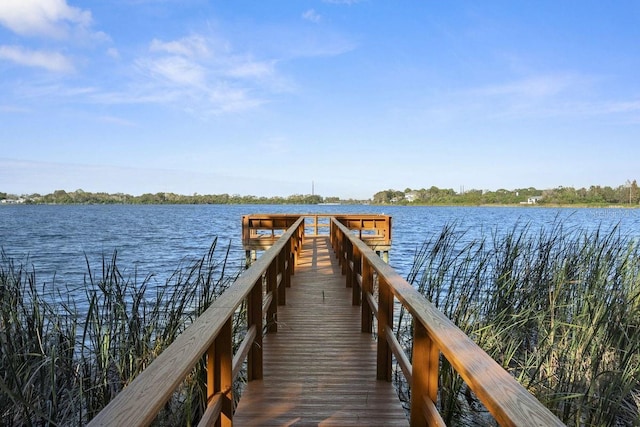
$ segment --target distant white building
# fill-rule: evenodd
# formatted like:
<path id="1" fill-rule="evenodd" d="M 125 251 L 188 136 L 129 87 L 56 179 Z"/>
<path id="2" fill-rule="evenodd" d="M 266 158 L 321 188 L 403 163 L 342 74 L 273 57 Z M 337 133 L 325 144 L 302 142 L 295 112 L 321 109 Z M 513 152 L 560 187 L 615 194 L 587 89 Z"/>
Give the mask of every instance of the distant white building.
<path id="1" fill-rule="evenodd" d="M 541 196 L 531 196 L 530 198 L 529 196 L 526 202 L 522 202 L 519 204 L 524 204 L 531 205 L 539 203 L 537 202 L 543 197 Z"/>
<path id="2" fill-rule="evenodd" d="M 0 203 L 5 204 L 21 204 L 25 203 L 26 200 L 23 198 L 19 198 L 17 199 L 2 199 L 0 202 Z"/>
<path id="3" fill-rule="evenodd" d="M 405 194 L 405 200 L 409 201 L 407 202 L 412 202 L 416 200 L 418 197 L 418 192 L 414 191 L 412 191 Z"/>

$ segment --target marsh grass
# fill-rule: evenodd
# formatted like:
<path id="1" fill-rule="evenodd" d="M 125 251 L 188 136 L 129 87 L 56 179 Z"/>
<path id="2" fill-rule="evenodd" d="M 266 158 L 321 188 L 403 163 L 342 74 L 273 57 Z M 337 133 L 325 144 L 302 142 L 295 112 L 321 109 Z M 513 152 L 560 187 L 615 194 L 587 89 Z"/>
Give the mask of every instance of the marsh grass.
<path id="1" fill-rule="evenodd" d="M 0 265 L 0 425 L 84 425 L 147 366 L 201 313 L 232 283 L 240 272 L 240 263 L 232 269 L 229 265 L 229 247 L 221 253 L 215 239 L 206 255 L 187 266 L 179 266 L 164 285 L 156 286 L 152 275 L 142 278 L 124 276 L 118 266 L 117 251 L 110 257 L 103 257 L 101 266 L 95 269 L 88 258 L 83 297 L 73 292 L 60 291 L 54 300 L 46 296 L 45 287 L 52 288 L 51 284 L 38 287 L 35 269 L 28 270 L 2 252 Z M 157 419 L 157 425 L 189 425 L 201 415 L 206 399 L 204 359 L 184 381 Z M 242 309 L 234 321 L 237 326 L 242 323 Z"/>
<path id="2" fill-rule="evenodd" d="M 408 280 L 564 422 L 574 426 L 640 425 L 640 248 L 637 240 L 622 234 L 619 228 L 587 230 L 566 228 L 560 220 L 536 231 L 528 224 L 517 225 L 506 231 L 495 229 L 478 239 L 470 239 L 457 223 L 448 225 L 418 248 Z M 445 359 L 441 358 L 439 406 L 445 422 L 455 424 L 489 424 L 484 408 Z M 397 334 L 410 352 L 411 324 L 406 313 L 401 311 Z M 398 379 L 401 395 L 410 396 L 410 390 Z"/>

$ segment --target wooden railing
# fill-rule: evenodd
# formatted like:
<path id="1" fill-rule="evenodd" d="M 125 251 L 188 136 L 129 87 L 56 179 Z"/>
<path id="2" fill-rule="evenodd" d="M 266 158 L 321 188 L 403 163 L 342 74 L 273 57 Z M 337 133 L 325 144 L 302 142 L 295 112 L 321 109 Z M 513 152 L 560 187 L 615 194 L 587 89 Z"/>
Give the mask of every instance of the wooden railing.
<path id="1" fill-rule="evenodd" d="M 377 379 L 391 381 L 392 371 L 392 355 L 395 357 L 411 388 L 411 408 L 410 421 L 412 426 L 435 425 L 445 425 L 436 408 L 440 357 L 445 357 L 489 411 L 500 425 L 509 426 L 548 425 L 564 425 L 554 415 L 440 311 L 399 275 L 396 271 L 383 261 L 363 242 L 353 236 L 350 230 L 337 220 L 331 220 L 331 242 L 346 275 L 347 286 L 353 287 L 352 304 L 362 304 L 362 332 L 372 333 L 373 327 L 373 317 L 377 318 Z M 411 362 L 393 334 L 394 306 L 396 300 L 403 305 L 412 316 L 414 335 Z M 378 285 L 377 299 L 374 293 L 374 276 Z"/>
<path id="2" fill-rule="evenodd" d="M 248 250 L 266 250 L 300 217 L 305 217 L 305 227 L 310 235 L 328 235 L 330 230 L 330 219 L 334 218 L 345 226 L 375 250 L 389 250 L 392 241 L 391 234 L 391 217 L 387 215 L 366 214 L 333 215 L 327 214 L 254 214 L 242 216 L 242 236 L 243 246 Z"/>
<path id="3" fill-rule="evenodd" d="M 90 426 L 114 425 L 129 426 L 149 425 L 179 385 L 204 356 L 207 361 L 207 374 L 208 406 L 200 425 L 231 425 L 233 413 L 232 383 L 246 358 L 248 380 L 262 379 L 262 346 L 263 326 L 268 333 L 277 331 L 277 307 L 284 304 L 286 299 L 286 289 L 290 284 L 290 278 L 301 249 L 304 232 L 304 219 L 297 216 L 280 239 L 247 270 L 201 315 L 130 384 L 123 390 L 90 422 Z M 247 305 L 247 332 L 235 355 L 232 349 L 232 319 L 237 309 L 244 301 Z"/>

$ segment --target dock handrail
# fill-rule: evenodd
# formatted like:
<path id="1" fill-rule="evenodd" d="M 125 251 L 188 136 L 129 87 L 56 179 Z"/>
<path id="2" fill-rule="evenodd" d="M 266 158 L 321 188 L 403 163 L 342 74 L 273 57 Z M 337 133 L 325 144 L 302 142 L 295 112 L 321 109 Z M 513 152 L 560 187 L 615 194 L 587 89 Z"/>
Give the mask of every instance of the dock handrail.
<path id="1" fill-rule="evenodd" d="M 242 241 L 245 249 L 254 250 L 266 250 L 300 217 L 305 217 L 305 228 L 310 231 L 307 235 L 329 235 L 331 218 L 334 218 L 344 225 L 375 250 L 388 251 L 392 243 L 391 230 L 391 216 L 380 214 L 342 214 L 338 215 L 328 214 L 251 214 L 242 216 Z"/>
<path id="2" fill-rule="evenodd" d="M 373 317 L 377 317 L 377 379 L 391 381 L 392 371 L 392 353 L 395 357 L 411 387 L 411 425 L 445 425 L 436 408 L 438 388 L 439 355 L 445 357 L 489 411 L 500 425 L 509 426 L 534 425 L 564 425 L 551 411 L 542 404 L 449 319 L 405 280 L 391 267 L 377 256 L 364 242 L 354 237 L 346 226 L 332 218 L 331 229 L 331 242 L 346 275 L 347 286 L 353 287 L 353 305 L 362 304 L 362 331 L 372 333 Z M 393 334 L 394 299 L 400 302 L 412 316 L 414 333 L 411 363 Z M 378 287 L 378 301 L 374 295 L 374 272 L 377 277 Z"/>
<path id="3" fill-rule="evenodd" d="M 178 386 L 205 354 L 207 359 L 207 372 L 208 406 L 200 425 L 210 425 L 215 421 L 224 426 L 231 426 L 233 407 L 232 383 L 243 362 L 247 358 L 247 376 L 249 380 L 262 378 L 262 346 L 263 326 L 269 333 L 277 330 L 277 306 L 285 303 L 285 288 L 289 286 L 295 263 L 300 253 L 304 231 L 304 218 L 298 216 L 280 239 L 235 281 L 233 285 L 218 297 L 203 314 L 199 317 L 137 377 L 112 400 L 99 414 L 90 421 L 89 426 L 118 425 L 137 426 L 150 424 Z M 243 301 L 247 301 L 247 333 L 235 356 L 232 349 L 232 317 Z M 266 313 L 267 325 L 262 325 Z M 266 293 L 262 288 L 266 282 Z"/>

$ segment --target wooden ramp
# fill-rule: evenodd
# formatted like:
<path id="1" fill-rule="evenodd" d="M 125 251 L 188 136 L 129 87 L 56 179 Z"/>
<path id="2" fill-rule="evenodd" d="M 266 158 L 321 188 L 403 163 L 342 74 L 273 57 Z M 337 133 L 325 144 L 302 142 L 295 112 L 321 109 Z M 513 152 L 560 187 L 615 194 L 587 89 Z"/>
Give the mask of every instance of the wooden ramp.
<path id="1" fill-rule="evenodd" d="M 302 254 L 287 292 L 286 306 L 278 306 L 278 332 L 264 337 L 264 379 L 250 382 L 243 393 L 234 417 L 234 424 L 240 426 L 344 426 L 348 425 L 371 426 L 408 426 L 408 420 L 391 383 L 376 380 L 376 345 L 371 335 L 360 332 L 360 308 L 351 305 L 351 290 L 347 288 L 327 236 L 305 237 Z"/>

